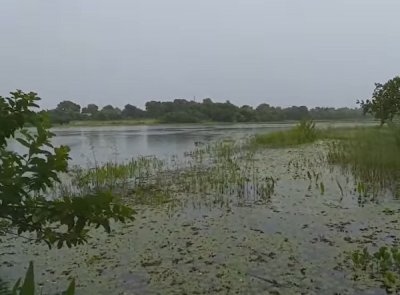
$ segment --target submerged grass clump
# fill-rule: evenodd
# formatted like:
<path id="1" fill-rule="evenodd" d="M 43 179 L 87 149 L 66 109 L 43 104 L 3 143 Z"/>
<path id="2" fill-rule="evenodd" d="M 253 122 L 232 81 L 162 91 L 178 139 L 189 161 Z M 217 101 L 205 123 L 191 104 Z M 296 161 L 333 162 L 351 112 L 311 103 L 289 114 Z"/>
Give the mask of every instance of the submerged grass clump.
<path id="1" fill-rule="evenodd" d="M 155 157 L 140 157 L 124 163 L 109 162 L 90 169 L 76 167 L 54 191 L 54 195 L 60 197 L 67 195 L 73 195 L 77 196 L 94 192 L 105 191 L 114 193 L 122 197 L 124 201 L 134 205 L 162 205 L 167 203 L 174 207 L 189 195 L 193 201 L 228 206 L 235 200 L 238 205 L 249 205 L 257 203 L 267 203 L 274 193 L 276 181 L 274 177 L 267 175 L 262 175 L 255 165 L 253 151 L 248 149 L 244 143 L 227 140 L 208 145 L 198 147 L 191 152 L 186 153 L 183 157 L 173 157 L 168 161 L 159 159 Z"/>
<path id="2" fill-rule="evenodd" d="M 283 147 L 294 146 L 307 143 L 311 143 L 315 141 L 318 137 L 318 133 L 315 127 L 315 122 L 311 120 L 306 120 L 301 122 L 296 126 L 289 130 L 270 133 L 266 134 L 256 135 L 253 141 L 256 146 L 279 147 Z"/>
<path id="3" fill-rule="evenodd" d="M 357 275 L 367 274 L 370 278 L 375 278 L 383 284 L 388 293 L 396 293 L 400 291 L 400 251 L 398 247 L 390 247 L 383 246 L 374 252 L 370 252 L 367 248 L 363 248 L 363 250 L 357 250 L 351 253 L 351 261 L 354 269 Z"/>
<path id="4" fill-rule="evenodd" d="M 88 193 L 92 191 L 99 191 L 104 190 L 113 191 L 117 190 L 120 194 L 121 190 L 125 190 L 133 185 L 141 184 L 146 181 L 154 174 L 164 169 L 165 163 L 155 157 L 139 157 L 124 163 L 108 162 L 104 164 L 88 169 L 77 167 L 71 170 L 70 175 L 71 187 L 81 192 Z"/>

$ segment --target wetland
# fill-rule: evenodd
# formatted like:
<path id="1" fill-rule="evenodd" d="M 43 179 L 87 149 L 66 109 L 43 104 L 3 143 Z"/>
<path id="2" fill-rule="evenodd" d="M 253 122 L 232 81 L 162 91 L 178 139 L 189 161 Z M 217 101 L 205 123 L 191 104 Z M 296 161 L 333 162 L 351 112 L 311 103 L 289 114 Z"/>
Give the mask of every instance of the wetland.
<path id="1" fill-rule="evenodd" d="M 367 124 L 334 123 L 330 125 L 318 123 L 301 126 L 293 124 L 149 127 L 111 127 L 103 131 L 95 128 L 56 130 L 56 139 L 70 145 L 73 168 L 50 193 L 55 196 L 87 194 L 95 189 L 111 191 L 119 196 L 122 202 L 135 210 L 134 220 L 123 224 L 113 222 L 111 235 L 99 229 L 90 231 L 89 243 L 73 248 L 49 249 L 46 245 L 8 235 L 1 237 L 1 278 L 15 282 L 31 260 L 35 261 L 37 281 L 45 295 L 56 293 L 73 277 L 77 282 L 77 294 L 384 294 L 399 290 L 399 257 L 397 253 L 400 204 L 398 200 L 399 161 L 392 159 L 400 149 L 396 140 L 397 129 L 371 127 Z M 376 148 L 373 152 L 365 139 L 370 138 Z M 297 137 L 293 145 L 287 137 Z M 381 136 L 380 144 L 376 144 L 376 136 Z"/>

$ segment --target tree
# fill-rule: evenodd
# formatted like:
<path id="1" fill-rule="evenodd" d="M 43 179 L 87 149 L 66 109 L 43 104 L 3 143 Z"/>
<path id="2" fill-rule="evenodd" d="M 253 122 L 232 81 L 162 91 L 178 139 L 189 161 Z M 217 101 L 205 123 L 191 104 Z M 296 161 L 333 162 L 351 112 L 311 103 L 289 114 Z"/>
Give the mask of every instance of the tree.
<path id="1" fill-rule="evenodd" d="M 87 107 L 82 108 L 82 114 L 88 114 L 92 116 L 96 114 L 97 113 L 99 108 L 98 107 L 96 104 L 88 104 Z"/>
<path id="2" fill-rule="evenodd" d="M 55 110 L 51 110 L 47 111 L 49 119 L 52 124 L 68 124 L 73 118 L 68 114 L 58 110 L 54 109 Z"/>
<path id="3" fill-rule="evenodd" d="M 284 109 L 284 118 L 287 120 L 303 120 L 309 118 L 309 112 L 307 107 L 305 106 L 294 106 Z"/>
<path id="4" fill-rule="evenodd" d="M 62 101 L 57 105 L 56 110 L 57 110 L 68 113 L 79 113 L 81 108 L 80 105 L 77 104 L 71 101 Z"/>
<path id="5" fill-rule="evenodd" d="M 140 109 L 135 106 L 128 104 L 127 104 L 122 111 L 122 116 L 126 118 L 142 118 L 146 116 L 146 112 Z"/>
<path id="6" fill-rule="evenodd" d="M 386 82 L 385 84 L 375 83 L 375 88 L 372 95 L 371 99 L 356 101 L 360 104 L 364 114 L 372 114 L 375 118 L 380 120 L 381 125 L 385 124 L 388 121 L 392 121 L 394 117 L 400 113 L 400 76 L 398 76 Z"/>
<path id="7" fill-rule="evenodd" d="M 257 121 L 262 122 L 275 121 L 279 121 L 284 119 L 283 117 L 283 113 L 282 109 L 273 107 L 268 104 L 264 103 L 258 106 L 255 111 L 256 112 L 255 116 L 256 116 Z"/>
<path id="8" fill-rule="evenodd" d="M 119 108 L 115 108 L 111 105 L 106 105 L 108 106 L 103 107 L 101 111 L 97 114 L 97 118 L 101 120 L 114 120 L 121 119 L 121 115 L 122 113 L 120 109 Z"/>
<path id="9" fill-rule="evenodd" d="M 68 100 L 60 102 L 54 110 L 50 111 L 51 121 L 57 123 L 68 123 L 73 120 L 79 120 L 80 118 L 80 109 L 81 109 L 80 105 Z"/>
<path id="10" fill-rule="evenodd" d="M 37 113 L 33 110 L 39 106 L 35 103 L 40 99 L 34 92 L 26 93 L 19 90 L 11 93 L 11 97 L 0 97 L 0 221 L 8 223 L 6 227 L 0 228 L 2 232 L 13 233 L 14 228 L 18 235 L 25 232 L 30 232 L 36 234 L 36 240 L 46 242 L 50 247 L 56 244 L 59 249 L 64 245 L 70 246 L 85 243 L 89 226 L 103 227 L 106 231 L 110 232 L 110 219 L 123 222 L 128 219 L 133 219 L 133 211 L 129 208 L 119 204 L 111 193 L 106 191 L 95 191 L 89 195 L 79 197 L 71 196 L 65 196 L 61 199 L 55 199 L 45 194 L 59 181 L 59 173 L 64 173 L 68 171 L 69 148 L 65 146 L 54 147 L 50 141 L 54 134 L 50 132 L 48 121 L 44 114 Z M 22 154 L 9 150 L 7 146 L 11 139 L 24 146 L 26 152 Z M 32 126 L 33 130 L 25 128 L 26 125 Z"/>
<path id="11" fill-rule="evenodd" d="M 245 105 L 241 107 L 239 111 L 240 113 L 239 120 L 237 121 L 244 122 L 248 122 L 255 121 L 255 112 L 254 110 L 251 106 Z"/>
<path id="12" fill-rule="evenodd" d="M 148 101 L 150 102 L 146 102 L 145 107 L 149 117 L 155 118 L 159 118 L 163 116 L 164 116 L 167 111 L 165 104 L 166 103 L 164 103 L 157 101 Z"/>

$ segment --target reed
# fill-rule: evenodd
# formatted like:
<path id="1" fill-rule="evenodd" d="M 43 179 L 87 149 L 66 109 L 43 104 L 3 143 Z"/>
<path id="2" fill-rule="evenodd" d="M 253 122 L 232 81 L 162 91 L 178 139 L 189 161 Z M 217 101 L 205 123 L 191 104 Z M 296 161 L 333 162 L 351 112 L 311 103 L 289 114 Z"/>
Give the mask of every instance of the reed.
<path id="1" fill-rule="evenodd" d="M 315 126 L 315 122 L 311 120 L 306 120 L 301 122 L 293 128 L 288 130 L 270 133 L 264 134 L 256 135 L 252 142 L 254 146 L 274 147 L 274 148 L 295 146 L 308 143 L 311 143 L 318 139 L 318 132 Z"/>

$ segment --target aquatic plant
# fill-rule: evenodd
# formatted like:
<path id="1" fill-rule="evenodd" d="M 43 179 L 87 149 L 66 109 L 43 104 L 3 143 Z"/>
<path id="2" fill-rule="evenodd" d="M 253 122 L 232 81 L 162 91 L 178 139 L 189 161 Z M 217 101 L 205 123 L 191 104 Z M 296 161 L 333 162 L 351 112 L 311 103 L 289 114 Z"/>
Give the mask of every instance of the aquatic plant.
<path id="1" fill-rule="evenodd" d="M 39 294 L 34 290 L 37 290 L 35 279 L 33 262 L 30 262 L 27 271 L 23 280 L 21 278 L 17 280 L 12 289 L 9 288 L 7 283 L 5 283 L 0 280 L 0 295 L 32 295 Z M 72 279 L 67 289 L 61 293 L 64 295 L 75 295 L 75 281 L 76 280 Z"/>
<path id="2" fill-rule="evenodd" d="M 102 191 L 109 191 L 117 194 L 127 203 L 134 205 L 161 205 L 168 203 L 171 208 L 175 208 L 182 200 L 178 196 L 190 194 L 194 202 L 212 203 L 227 207 L 234 200 L 241 204 L 267 202 L 274 192 L 276 181 L 272 176 L 260 174 L 254 160 L 254 150 L 249 149 L 245 141 L 225 140 L 205 145 L 197 145 L 195 149 L 186 153 L 183 157 L 174 156 L 166 160 L 161 160 L 153 156 L 136 158 L 124 163 L 110 162 L 88 169 L 76 167 L 67 175 L 62 183 L 56 187 L 53 193 L 60 197 L 71 194 L 79 195 Z"/>
<path id="3" fill-rule="evenodd" d="M 351 253 L 351 259 L 355 271 L 361 271 L 367 274 L 376 276 L 384 285 L 388 292 L 396 292 L 400 291 L 400 252 L 399 248 L 395 247 L 388 248 L 390 247 L 383 246 L 374 252 L 370 252 L 366 247 L 361 250 L 357 250 Z"/>
<path id="4" fill-rule="evenodd" d="M 288 130 L 263 134 L 256 135 L 253 140 L 252 143 L 257 146 L 276 147 L 283 147 L 294 146 L 302 144 L 314 142 L 318 137 L 318 132 L 315 126 L 315 122 L 311 120 L 304 120 L 299 123 L 293 128 Z"/>
<path id="5" fill-rule="evenodd" d="M 329 144 L 328 149 L 327 159 L 329 163 L 338 165 L 345 170 L 350 171 L 357 179 L 356 189 L 360 196 L 372 195 L 374 199 L 379 194 L 389 192 L 394 196 L 398 197 L 400 192 L 399 179 L 400 181 L 400 146 L 399 142 L 400 132 L 400 127 L 391 126 L 386 128 L 360 128 L 352 131 L 351 135 L 344 139 L 334 141 Z"/>

